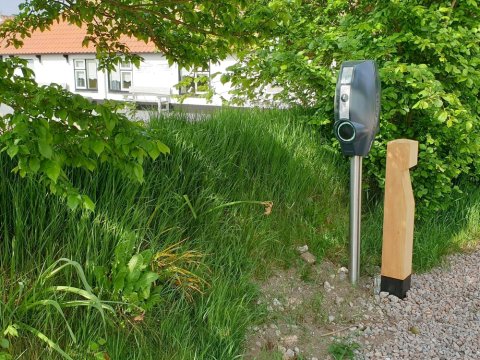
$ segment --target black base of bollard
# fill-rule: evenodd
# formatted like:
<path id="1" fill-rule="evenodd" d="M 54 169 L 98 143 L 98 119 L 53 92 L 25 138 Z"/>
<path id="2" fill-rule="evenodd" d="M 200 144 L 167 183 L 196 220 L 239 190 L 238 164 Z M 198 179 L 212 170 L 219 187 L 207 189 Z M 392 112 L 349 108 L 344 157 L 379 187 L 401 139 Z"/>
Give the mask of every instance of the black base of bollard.
<path id="1" fill-rule="evenodd" d="M 408 290 L 410 289 L 411 283 L 411 274 L 403 280 L 388 277 L 382 275 L 381 278 L 381 288 L 380 286 L 382 292 L 387 292 L 392 295 L 394 295 L 401 299 L 404 299 Z"/>

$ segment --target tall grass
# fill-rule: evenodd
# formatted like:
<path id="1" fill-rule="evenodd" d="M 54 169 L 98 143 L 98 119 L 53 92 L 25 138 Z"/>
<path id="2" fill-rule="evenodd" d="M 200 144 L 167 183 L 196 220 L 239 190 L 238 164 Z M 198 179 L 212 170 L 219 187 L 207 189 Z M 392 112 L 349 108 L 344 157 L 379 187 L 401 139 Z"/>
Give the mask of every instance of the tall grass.
<path id="1" fill-rule="evenodd" d="M 224 111 L 212 115 L 208 121 L 190 122 L 187 116 L 177 115 L 152 120 L 148 129 L 171 147 L 171 155 L 144 164 L 146 177 L 144 185 L 131 182 L 106 165 L 94 174 L 71 172 L 76 184 L 96 201 L 95 213 L 70 212 L 61 200 L 48 193 L 33 180 L 20 179 L 11 173 L 12 164 L 6 156 L 0 156 L 0 273 L 4 283 L 13 286 L 20 280 L 34 279 L 58 258 L 66 257 L 82 264 L 88 281 L 103 301 L 109 301 L 109 293 L 98 286 L 94 275 L 96 267 L 112 265 L 115 250 L 119 243 L 133 240 L 137 252 L 147 248 L 159 251 L 180 242 L 183 250 L 194 250 L 203 254 L 202 265 L 189 269 L 209 284 L 202 294 L 194 294 L 193 300 L 170 288 L 162 292 L 163 301 L 138 322 L 122 313 L 115 323 L 107 327 L 105 350 L 112 359 L 128 360 L 133 359 L 234 359 L 241 354 L 246 327 L 259 316 L 254 306 L 257 291 L 252 278 L 267 278 L 273 268 L 293 266 L 299 261 L 295 253 L 295 246 L 306 244 L 319 259 L 327 257 L 341 264 L 346 263 L 348 245 L 348 161 L 330 149 L 315 130 L 304 124 L 298 113 L 277 111 Z M 47 335 L 54 335 L 57 342 L 75 359 L 94 358 L 87 344 L 106 336 L 98 314 L 89 308 L 65 310 L 78 343 L 71 342 L 58 314 L 45 312 L 32 322 Z M 431 240 L 417 240 L 416 247 L 422 259 L 416 255 L 416 264 L 421 270 L 437 263 L 440 255 L 450 251 L 461 228 L 468 229 L 470 239 L 478 233 L 478 227 L 472 227 L 479 210 L 472 210 L 470 223 L 461 220 L 467 209 L 466 204 L 459 204 L 457 213 L 448 213 L 456 227 L 449 227 L 442 218 L 417 228 L 419 238 L 433 233 L 432 227 L 439 231 L 435 235 L 442 242 L 434 252 Z M 362 255 L 366 264 L 378 264 L 381 233 L 381 208 L 375 204 L 365 213 Z M 37 338 L 30 337 L 16 343 L 16 354 L 25 351 L 23 359 L 57 358 Z M 75 274 L 67 273 L 64 280 L 75 285 Z M 271 203 L 271 214 L 265 214 L 266 207 Z M 0 328 L 7 326 L 1 318 Z"/>

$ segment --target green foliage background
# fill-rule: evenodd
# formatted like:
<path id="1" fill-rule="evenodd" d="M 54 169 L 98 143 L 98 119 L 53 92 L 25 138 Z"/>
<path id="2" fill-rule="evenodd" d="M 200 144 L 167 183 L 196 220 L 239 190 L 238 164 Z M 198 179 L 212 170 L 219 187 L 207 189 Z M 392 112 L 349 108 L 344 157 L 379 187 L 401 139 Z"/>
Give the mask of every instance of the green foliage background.
<path id="1" fill-rule="evenodd" d="M 337 70 L 343 60 L 374 59 L 379 63 L 382 82 L 382 112 L 380 133 L 366 163 L 366 171 L 379 186 L 383 186 L 385 161 L 386 142 L 398 138 L 408 138 L 418 140 L 420 144 L 418 167 L 412 174 L 419 212 L 424 214 L 448 207 L 450 203 L 461 191 L 458 185 L 461 180 L 478 181 L 480 140 L 479 136 L 480 104 L 479 100 L 480 80 L 480 8 L 475 0 L 455 1 L 392 0 L 388 1 L 319 1 L 301 2 L 275 0 L 268 4 L 277 10 L 288 14 L 283 25 L 278 27 L 275 36 L 259 45 L 254 52 L 244 52 L 242 63 L 231 68 L 231 75 L 224 77 L 240 87 L 236 90 L 237 100 L 247 97 L 253 99 L 263 92 L 267 83 L 283 87 L 283 91 L 273 97 L 290 103 L 317 108 L 313 121 L 327 131 L 331 131 L 333 115 L 333 97 Z"/>

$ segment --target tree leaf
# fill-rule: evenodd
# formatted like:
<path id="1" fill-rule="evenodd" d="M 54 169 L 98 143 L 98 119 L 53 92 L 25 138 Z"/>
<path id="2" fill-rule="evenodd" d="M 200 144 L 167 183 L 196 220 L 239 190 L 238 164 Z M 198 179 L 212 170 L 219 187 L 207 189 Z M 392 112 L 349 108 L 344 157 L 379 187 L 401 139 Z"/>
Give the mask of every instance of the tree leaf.
<path id="1" fill-rule="evenodd" d="M 52 148 L 48 142 L 44 139 L 39 139 L 38 142 L 38 148 L 41 155 L 46 158 L 49 159 L 52 157 Z"/>
<path id="2" fill-rule="evenodd" d="M 93 140 L 91 144 L 91 147 L 98 157 L 102 152 L 103 152 L 105 147 L 105 143 L 103 141 L 97 140 Z"/>
<path id="3" fill-rule="evenodd" d="M 86 210 L 93 211 L 95 210 L 95 203 L 91 200 L 89 196 L 85 195 L 82 195 L 83 206 Z"/>
<path id="4" fill-rule="evenodd" d="M 67 203 L 68 207 L 72 210 L 75 210 L 81 202 L 81 196 L 77 194 L 73 194 L 75 195 L 68 195 L 67 198 Z"/>
<path id="5" fill-rule="evenodd" d="M 57 161 L 48 160 L 44 163 L 43 170 L 48 177 L 55 183 L 56 183 L 60 174 L 61 170 L 61 168 Z"/>
<path id="6" fill-rule="evenodd" d="M 15 145 L 11 145 L 7 147 L 7 154 L 12 158 L 18 153 L 19 147 Z"/>

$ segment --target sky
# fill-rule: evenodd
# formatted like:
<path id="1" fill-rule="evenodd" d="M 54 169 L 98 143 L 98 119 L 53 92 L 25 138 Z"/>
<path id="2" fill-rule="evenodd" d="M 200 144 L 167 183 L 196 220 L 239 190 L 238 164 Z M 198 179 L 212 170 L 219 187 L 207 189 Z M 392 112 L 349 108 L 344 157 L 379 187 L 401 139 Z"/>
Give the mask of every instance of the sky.
<path id="1" fill-rule="evenodd" d="M 19 4 L 24 1 L 22 0 L 0 0 L 0 14 L 5 15 L 10 15 L 15 14 L 19 12 L 18 8 L 18 4 Z"/>

